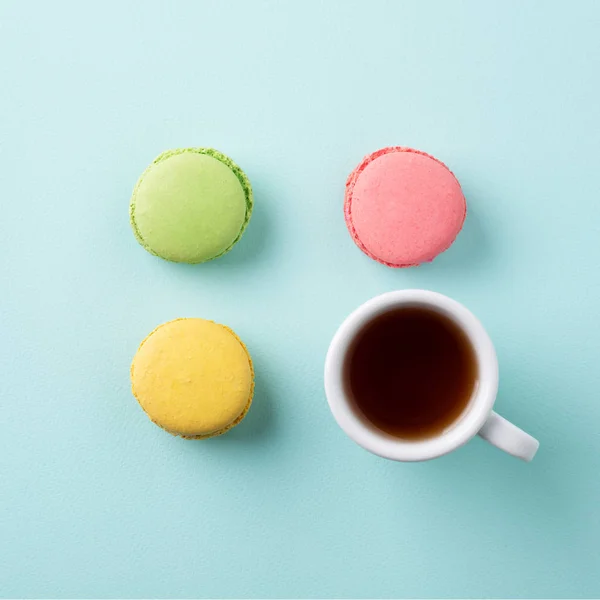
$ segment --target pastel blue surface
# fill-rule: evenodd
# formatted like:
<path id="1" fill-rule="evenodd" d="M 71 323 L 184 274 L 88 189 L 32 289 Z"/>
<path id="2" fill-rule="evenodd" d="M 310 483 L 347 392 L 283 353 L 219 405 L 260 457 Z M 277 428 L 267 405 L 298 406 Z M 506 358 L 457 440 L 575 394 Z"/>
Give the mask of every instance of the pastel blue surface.
<path id="1" fill-rule="evenodd" d="M 600 102 L 600 2 L 584 2 L 147 2 L 135 8 L 121 2 L 14 2 L 0 6 L 0 142 L 2 298 L 0 332 L 0 595 L 4 597 L 600 597 L 600 322 Z M 330 415 L 322 388 L 323 359 L 334 329 L 353 308 L 377 293 L 407 287 L 432 288 L 462 301 L 483 320 L 497 346 L 501 369 L 498 411 L 541 439 L 539 456 L 528 466 L 477 440 L 448 457 L 425 464 L 398 464 L 374 457 L 347 440 Z M 180 316 L 201 316 L 231 325 L 254 356 L 257 375 L 255 404 L 245 422 L 223 438 L 198 442 L 175 439 L 151 424 L 130 395 L 129 364 L 141 339 L 159 323 Z M 343 181 L 364 154 L 391 143 L 420 148 L 446 161 L 462 183 L 469 206 L 468 220 L 454 247 L 429 266 L 393 271 L 368 260 L 351 242 L 342 220 Z M 141 250 L 128 227 L 128 199 L 139 173 L 164 149 L 190 145 L 213 146 L 232 156 L 247 172 L 255 188 L 256 212 L 242 242 L 225 258 L 199 267 L 166 263 Z"/>

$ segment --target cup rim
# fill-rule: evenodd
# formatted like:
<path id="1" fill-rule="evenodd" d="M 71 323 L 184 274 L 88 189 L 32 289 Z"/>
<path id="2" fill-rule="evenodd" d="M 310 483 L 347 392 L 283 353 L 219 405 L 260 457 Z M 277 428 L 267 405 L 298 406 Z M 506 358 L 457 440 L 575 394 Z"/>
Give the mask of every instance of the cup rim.
<path id="1" fill-rule="evenodd" d="M 498 365 L 496 353 L 491 340 L 482 324 L 465 306 L 449 297 L 429 290 L 407 289 L 389 292 L 373 297 L 353 311 L 341 324 L 330 343 L 325 362 L 324 379 L 326 397 L 332 414 L 343 431 L 360 446 L 381 457 L 399 461 L 422 461 L 445 455 L 466 443 L 475 436 L 490 415 L 496 398 L 498 386 Z M 355 412 L 347 395 L 344 371 L 346 357 L 354 339 L 364 326 L 378 316 L 396 308 L 408 305 L 425 306 L 438 311 L 454 320 L 468 336 L 478 360 L 479 376 L 478 387 L 465 412 L 448 430 L 435 437 L 414 441 L 398 439 L 380 430 Z"/>

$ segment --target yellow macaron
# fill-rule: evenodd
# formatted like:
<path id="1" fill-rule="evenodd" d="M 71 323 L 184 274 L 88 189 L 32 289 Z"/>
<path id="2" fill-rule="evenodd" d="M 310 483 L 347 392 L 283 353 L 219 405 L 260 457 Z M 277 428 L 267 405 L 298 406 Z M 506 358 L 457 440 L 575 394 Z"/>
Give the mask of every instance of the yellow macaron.
<path id="1" fill-rule="evenodd" d="M 254 388 L 254 371 L 250 356 L 244 344 L 230 328 L 211 321 L 198 318 L 182 318 L 162 324 L 151 332 L 140 345 L 131 365 L 132 392 L 143 409 L 154 423 L 174 435 L 194 439 L 208 438 L 224 433 L 239 423 L 245 416 L 251 404 Z"/>

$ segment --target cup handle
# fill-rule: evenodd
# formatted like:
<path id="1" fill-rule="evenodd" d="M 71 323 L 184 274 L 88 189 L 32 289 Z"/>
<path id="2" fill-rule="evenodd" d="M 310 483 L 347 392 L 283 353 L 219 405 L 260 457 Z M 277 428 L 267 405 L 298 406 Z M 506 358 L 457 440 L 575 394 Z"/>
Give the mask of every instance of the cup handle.
<path id="1" fill-rule="evenodd" d="M 478 435 L 496 447 L 516 457 L 528 462 L 532 460 L 536 453 L 539 447 L 539 441 L 504 418 L 496 413 L 492 411 L 489 417 L 479 432 Z"/>

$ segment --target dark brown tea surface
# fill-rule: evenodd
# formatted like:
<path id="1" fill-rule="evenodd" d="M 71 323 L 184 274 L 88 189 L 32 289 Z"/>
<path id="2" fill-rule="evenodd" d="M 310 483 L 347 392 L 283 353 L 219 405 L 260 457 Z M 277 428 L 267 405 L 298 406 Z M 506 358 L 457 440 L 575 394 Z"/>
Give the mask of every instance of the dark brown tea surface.
<path id="1" fill-rule="evenodd" d="M 350 351 L 346 366 L 348 380 L 356 406 L 376 427 L 396 437 L 413 440 L 433 437 L 444 431 L 460 417 L 470 400 L 478 379 L 477 361 L 471 343 L 462 331 L 450 318 L 427 308 L 407 307 L 390 312 L 375 319 L 360 332 Z"/>

